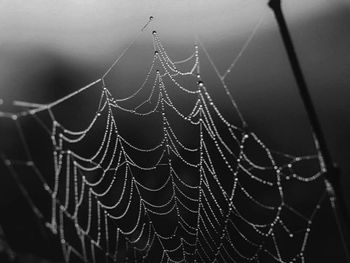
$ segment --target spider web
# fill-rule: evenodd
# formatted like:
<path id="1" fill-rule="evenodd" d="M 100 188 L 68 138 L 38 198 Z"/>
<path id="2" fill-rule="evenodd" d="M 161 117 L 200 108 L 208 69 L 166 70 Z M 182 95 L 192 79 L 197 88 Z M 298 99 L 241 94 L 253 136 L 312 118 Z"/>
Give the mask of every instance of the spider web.
<path id="1" fill-rule="evenodd" d="M 135 40 L 128 46 L 100 79 L 53 103 L 35 108 L 15 115 L 2 113 L 2 117 L 12 118 L 16 125 L 26 152 L 27 160 L 21 161 L 2 156 L 3 160 L 10 172 L 14 175 L 36 214 L 54 234 L 59 236 L 65 261 L 100 262 L 102 257 L 108 262 L 119 261 L 184 262 L 303 262 L 313 221 L 326 195 L 326 189 L 322 190 L 311 203 L 307 213 L 301 212 L 289 196 L 289 186 L 295 183 L 310 184 L 319 181 L 324 171 L 320 168 L 318 155 L 294 156 L 273 151 L 249 128 L 232 97 L 224 80 L 249 44 L 261 23 L 260 20 L 237 57 L 224 74 L 220 74 L 204 45 L 198 38 L 192 54 L 183 60 L 175 61 L 168 54 L 157 32 L 152 32 L 154 57 L 142 85 L 131 95 L 120 99 L 112 95 L 113 86 L 109 86 L 107 79 L 110 72 L 133 44 Z M 90 119 L 89 124 L 80 129 L 68 129 L 56 116 L 55 107 L 92 89 L 100 88 L 97 110 Z M 33 118 L 49 137 L 52 145 L 53 174 L 43 174 L 39 169 L 25 137 L 21 123 L 24 118 Z M 43 215 L 31 199 L 27 189 L 21 184 L 19 167 L 24 166 L 31 170 L 38 178 L 51 200 L 51 215 Z M 202 79 L 200 67 L 205 58 L 209 60 L 223 89 L 232 105 L 232 115 L 225 114 L 211 95 L 210 88 Z M 145 138 L 147 128 L 152 132 L 152 139 Z M 142 29 L 142 33 L 151 21 L 152 17 Z M 48 121 L 44 120 L 43 113 L 48 115 Z"/>

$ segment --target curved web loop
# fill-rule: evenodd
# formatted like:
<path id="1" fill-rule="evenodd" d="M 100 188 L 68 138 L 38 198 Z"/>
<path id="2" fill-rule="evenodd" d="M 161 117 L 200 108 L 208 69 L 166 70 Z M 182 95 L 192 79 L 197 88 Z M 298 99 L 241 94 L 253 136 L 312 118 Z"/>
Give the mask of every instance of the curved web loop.
<path id="1" fill-rule="evenodd" d="M 136 92 L 125 98 L 114 98 L 105 80 L 110 68 L 102 78 L 59 101 L 12 117 L 18 123 L 26 116 L 34 116 L 40 123 L 39 112 L 46 111 L 50 114 L 52 124 L 48 132 L 52 142 L 54 165 L 54 179 L 50 183 L 40 172 L 28 151 L 29 160 L 25 165 L 35 171 L 52 200 L 51 215 L 45 226 L 60 237 L 65 259 L 67 263 L 73 255 L 85 262 L 100 262 L 101 254 L 107 262 L 117 261 L 178 262 L 304 262 L 304 254 L 313 220 L 324 198 L 320 196 L 308 216 L 301 212 L 289 201 L 286 190 L 290 181 L 307 183 L 317 180 L 322 174 L 319 169 L 306 176 L 297 171 L 298 165 L 317 161 L 317 156 L 293 156 L 271 151 L 253 131 L 249 130 L 233 99 L 229 96 L 240 119 L 238 123 L 233 123 L 221 112 L 220 107 L 211 96 L 200 74 L 201 60 L 199 54 L 202 50 L 210 58 L 203 44 L 196 45 L 191 56 L 178 62 L 170 58 L 157 33 L 153 31 L 154 57 L 144 82 Z M 57 120 L 52 109 L 55 105 L 97 84 L 102 84 L 98 110 L 88 125 L 80 130 L 70 130 Z M 147 145 L 142 129 L 131 136 L 123 131 L 125 121 L 146 123 L 154 129 L 153 145 Z M 225 83 L 225 77 L 233 68 L 235 61 L 223 75 L 216 72 L 224 88 L 228 90 Z M 5 163 L 14 174 L 14 166 L 23 164 L 5 158 Z M 84 150 L 87 145 L 92 145 L 94 152 Z M 188 85 L 180 83 L 183 78 L 188 79 Z M 36 214 L 42 217 L 40 212 L 33 203 Z"/>

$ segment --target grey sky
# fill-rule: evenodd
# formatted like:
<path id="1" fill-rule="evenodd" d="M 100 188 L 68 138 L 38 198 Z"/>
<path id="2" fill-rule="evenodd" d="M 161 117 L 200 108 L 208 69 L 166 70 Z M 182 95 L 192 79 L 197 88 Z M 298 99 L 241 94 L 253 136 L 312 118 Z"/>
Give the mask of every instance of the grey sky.
<path id="1" fill-rule="evenodd" d="M 218 1 L 208 0 L 177 1 L 163 0 L 120 0 L 116 1 L 78 0 L 47 1 L 41 0 L 6 0 L 0 2 L 0 45 L 8 44 L 15 47 L 25 44 L 44 45 L 72 55 L 92 57 L 95 59 L 99 56 L 108 56 L 111 52 L 116 51 L 134 36 L 139 29 L 145 24 L 149 16 L 153 15 L 155 19 L 150 28 L 157 28 L 165 36 L 172 41 L 185 40 L 192 37 L 194 31 L 209 40 L 220 40 L 224 38 L 231 38 L 241 34 L 250 29 L 260 16 L 270 11 L 266 7 L 267 1 L 247 0 L 222 0 Z M 304 18 L 347 2 L 343 0 L 332 1 L 326 0 L 307 0 L 289 1 L 285 0 L 283 4 L 291 23 Z M 268 14 L 264 26 L 269 27 L 272 21 Z"/>

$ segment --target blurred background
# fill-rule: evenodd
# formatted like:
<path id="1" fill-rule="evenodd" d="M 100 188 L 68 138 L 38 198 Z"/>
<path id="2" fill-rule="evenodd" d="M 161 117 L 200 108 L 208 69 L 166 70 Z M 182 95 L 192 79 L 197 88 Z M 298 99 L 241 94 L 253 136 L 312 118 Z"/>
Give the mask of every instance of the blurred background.
<path id="1" fill-rule="evenodd" d="M 262 16 L 263 21 L 252 41 L 226 79 L 229 88 L 248 124 L 270 148 L 297 155 L 311 154 L 315 152 L 308 122 L 304 111 L 273 14 L 267 6 L 267 1 L 245 0 L 227 0 L 213 1 L 205 0 L 119 1 L 73 0 L 54 1 L 32 0 L 28 1 L 2 0 L 0 6 L 0 112 L 14 112 L 20 110 L 12 105 L 12 101 L 17 100 L 45 104 L 56 100 L 101 77 L 114 60 L 138 33 L 151 15 L 155 18 L 114 69 L 107 84 L 112 93 L 118 97 L 129 94 L 134 85 L 141 83 L 153 56 L 151 30 L 157 30 L 171 57 L 181 59 L 191 55 L 197 34 L 205 45 L 219 71 L 223 73 L 230 65 Z M 283 7 L 303 70 L 332 154 L 341 168 L 341 185 L 350 212 L 350 137 L 350 109 L 349 105 L 350 63 L 350 3 L 345 0 L 283 0 Z M 62 262 L 60 248 L 52 236 L 52 243 L 45 243 L 39 233 L 41 228 L 25 201 L 12 177 L 3 171 L 0 176 L 0 252 L 3 258 L 17 257 L 20 262 L 45 262 L 43 258 Z M 313 241 L 311 251 L 317 251 L 313 258 L 319 262 L 345 262 L 334 220 L 330 217 L 319 223 L 319 238 Z M 1 151 L 17 148 L 18 142 L 2 129 Z M 96 97 L 92 95 L 74 109 L 75 114 L 82 114 Z M 215 75 L 203 74 L 204 81 L 210 81 Z"/>

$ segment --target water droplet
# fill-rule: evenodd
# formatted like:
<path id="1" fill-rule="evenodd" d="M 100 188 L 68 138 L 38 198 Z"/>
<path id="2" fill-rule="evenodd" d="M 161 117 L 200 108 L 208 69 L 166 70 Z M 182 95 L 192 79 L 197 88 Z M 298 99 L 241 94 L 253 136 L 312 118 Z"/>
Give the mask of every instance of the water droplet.
<path id="1" fill-rule="evenodd" d="M 197 78 L 200 79 L 201 75 L 200 77 L 200 74 L 197 74 Z"/>
<path id="2" fill-rule="evenodd" d="M 157 33 L 154 29 L 152 32 L 153 35 L 156 35 Z"/>
<path id="3" fill-rule="evenodd" d="M 154 18 L 155 17 L 151 16 L 150 15 L 149 20 L 153 20 Z"/>
<path id="4" fill-rule="evenodd" d="M 202 81 L 200 80 L 196 83 L 201 87 L 205 86 L 204 85 Z"/>

